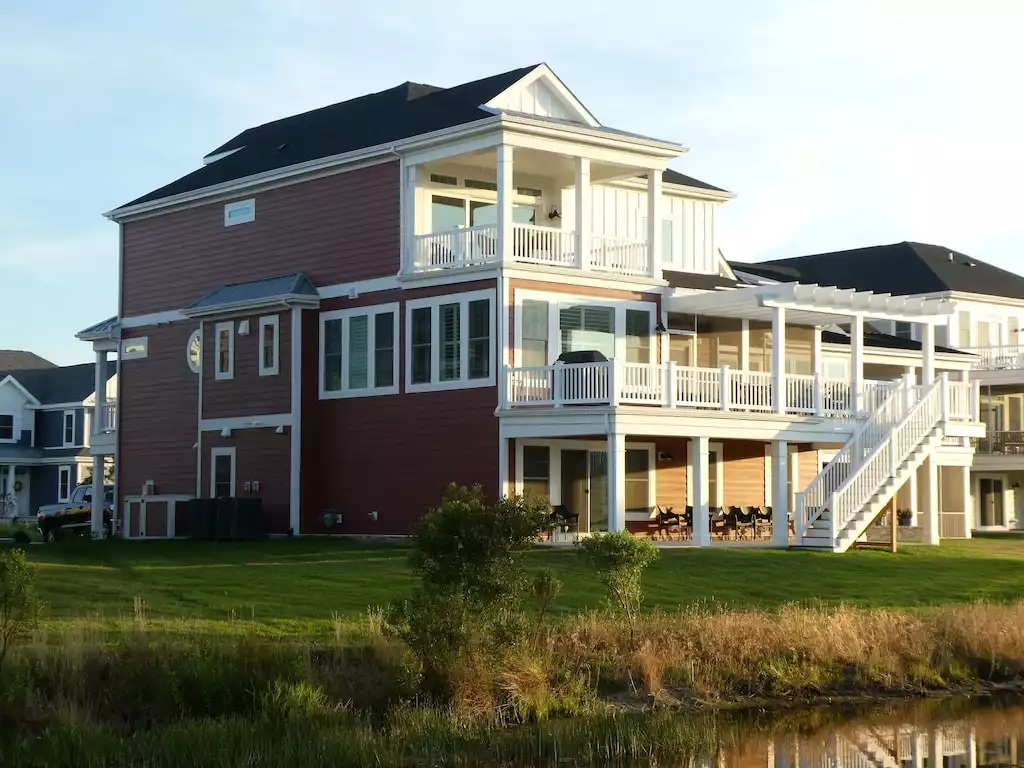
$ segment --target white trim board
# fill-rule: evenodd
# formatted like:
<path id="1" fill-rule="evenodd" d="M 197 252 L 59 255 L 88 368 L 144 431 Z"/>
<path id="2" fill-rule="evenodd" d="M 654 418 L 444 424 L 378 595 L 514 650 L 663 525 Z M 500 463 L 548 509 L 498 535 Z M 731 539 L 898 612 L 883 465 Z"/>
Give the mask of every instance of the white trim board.
<path id="1" fill-rule="evenodd" d="M 488 387 L 495 387 L 497 379 L 496 369 L 497 349 L 502 343 L 496 336 L 497 297 L 495 288 L 405 300 L 405 330 L 403 343 L 405 351 L 405 392 L 410 393 Z M 469 303 L 486 299 L 489 303 L 489 345 L 488 374 L 487 378 L 469 379 Z M 456 380 L 440 380 L 441 347 L 440 306 L 457 303 L 460 307 L 460 378 Z M 412 379 L 413 373 L 412 356 L 412 315 L 416 309 L 431 309 L 431 377 L 429 382 L 414 383 Z"/>
<path id="2" fill-rule="evenodd" d="M 290 412 L 277 414 L 201 419 L 200 426 L 200 431 L 220 431 L 224 429 L 235 430 L 284 427 L 292 425 L 292 414 Z"/>

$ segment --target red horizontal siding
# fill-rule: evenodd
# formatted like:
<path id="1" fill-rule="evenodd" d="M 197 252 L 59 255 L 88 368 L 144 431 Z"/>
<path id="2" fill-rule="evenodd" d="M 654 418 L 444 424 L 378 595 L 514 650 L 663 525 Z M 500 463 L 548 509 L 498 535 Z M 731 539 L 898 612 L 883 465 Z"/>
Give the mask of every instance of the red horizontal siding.
<path id="1" fill-rule="evenodd" d="M 291 310 L 274 313 L 279 319 L 279 374 L 272 376 L 259 376 L 261 348 L 259 319 L 269 315 L 255 315 L 244 318 L 233 318 L 234 330 L 234 378 L 225 380 L 216 380 L 216 321 L 204 321 L 203 362 L 203 419 L 286 413 L 291 411 L 290 379 L 291 365 Z M 238 334 L 239 322 L 244 319 L 249 321 L 249 334 L 244 336 Z"/>
<path id="2" fill-rule="evenodd" d="M 123 223 L 122 230 L 122 315 L 130 316 L 186 307 L 219 285 L 304 271 L 317 286 L 397 274 L 400 263 L 400 210 L 398 162 L 391 162 L 272 189 L 252 195 L 240 195 L 238 199 L 256 198 L 256 217 L 254 222 L 227 227 L 222 223 L 225 200 Z"/>
<path id="3" fill-rule="evenodd" d="M 319 321 L 316 313 L 306 311 L 303 321 L 302 533 L 323 533 L 322 512 L 334 508 L 343 515 L 343 522 L 330 532 L 345 533 L 407 534 L 422 515 L 438 504 L 446 486 L 452 482 L 467 485 L 480 483 L 491 497 L 497 496 L 498 450 L 497 390 L 494 386 L 457 390 L 319 401 Z M 494 281 L 479 281 L 430 289 L 373 293 L 352 300 L 342 299 L 325 302 L 324 310 L 400 301 L 495 287 Z M 400 305 L 401 363 L 399 373 L 403 391 L 405 379 L 405 303 Z M 370 520 L 372 511 L 377 511 L 377 521 Z"/>
<path id="4" fill-rule="evenodd" d="M 231 437 L 222 437 L 218 432 L 205 432 L 203 436 L 202 479 L 201 488 L 204 496 L 210 496 L 211 450 L 216 447 L 234 447 L 236 455 L 236 497 L 259 497 L 263 500 L 264 517 L 268 533 L 285 534 L 289 529 L 290 475 L 290 436 L 287 429 L 281 434 L 270 428 L 233 430 Z M 244 482 L 259 481 L 259 492 L 244 492 Z"/>
<path id="5" fill-rule="evenodd" d="M 193 494 L 196 486 L 196 456 L 193 447 L 197 437 L 198 376 L 189 369 L 186 354 L 187 341 L 195 327 L 190 322 L 124 332 L 126 337 L 148 336 L 148 358 L 122 361 L 119 375 L 118 484 L 120 496 L 139 494 L 145 482 L 153 480 L 157 494 Z"/>

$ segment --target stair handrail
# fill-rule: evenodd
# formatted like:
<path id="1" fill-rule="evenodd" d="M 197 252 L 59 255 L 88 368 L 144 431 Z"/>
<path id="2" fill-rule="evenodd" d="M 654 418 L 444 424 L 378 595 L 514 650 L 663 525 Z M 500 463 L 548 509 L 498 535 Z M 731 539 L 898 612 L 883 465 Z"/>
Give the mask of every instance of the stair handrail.
<path id="1" fill-rule="evenodd" d="M 831 540 L 835 542 L 837 535 L 888 478 L 896 476 L 897 469 L 910 454 L 943 419 L 948 406 L 948 375 L 944 373 L 930 384 L 914 387 L 917 393 L 916 401 L 890 431 L 887 437 L 874 447 L 840 487 L 835 490 L 829 503 Z"/>
<path id="2" fill-rule="evenodd" d="M 833 494 L 861 461 L 866 453 L 880 440 L 884 439 L 887 424 L 897 421 L 901 413 L 901 407 L 906 408 L 912 393 L 908 377 L 903 377 L 889 388 L 888 393 L 876 410 L 855 429 L 850 438 L 803 491 L 795 494 L 794 517 L 796 525 L 796 534 L 799 540 L 828 507 Z"/>

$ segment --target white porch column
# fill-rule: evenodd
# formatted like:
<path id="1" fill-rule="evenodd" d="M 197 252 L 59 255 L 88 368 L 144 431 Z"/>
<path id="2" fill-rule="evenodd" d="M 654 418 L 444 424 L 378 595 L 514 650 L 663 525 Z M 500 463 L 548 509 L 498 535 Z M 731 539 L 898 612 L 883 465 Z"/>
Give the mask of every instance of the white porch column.
<path id="1" fill-rule="evenodd" d="M 930 323 L 924 323 L 922 330 L 922 384 L 928 385 L 934 382 L 935 378 L 935 326 Z"/>
<path id="2" fill-rule="evenodd" d="M 625 531 L 625 434 L 616 432 L 609 432 L 608 437 L 607 459 L 608 485 L 608 531 Z"/>
<path id="3" fill-rule="evenodd" d="M 784 306 L 775 306 L 772 323 L 772 394 L 773 412 L 780 414 L 785 413 L 786 400 L 785 379 L 785 347 L 786 343 L 785 322 L 786 315 Z"/>
<path id="4" fill-rule="evenodd" d="M 964 742 L 965 748 L 966 768 L 977 768 L 978 764 L 978 747 L 976 733 L 974 726 L 970 725 L 965 725 L 965 735 Z"/>
<path id="5" fill-rule="evenodd" d="M 789 451 L 788 442 L 784 440 L 776 440 L 771 443 L 772 503 L 772 543 L 776 546 L 789 546 Z"/>
<path id="6" fill-rule="evenodd" d="M 711 544 L 710 535 L 709 508 L 710 504 L 710 486 L 709 437 L 692 437 L 689 443 L 688 450 L 691 467 L 691 479 L 693 484 L 692 495 L 692 543 L 701 546 L 707 546 Z"/>
<path id="7" fill-rule="evenodd" d="M 822 343 L 822 326 L 816 326 L 813 328 L 812 347 L 814 372 L 817 376 L 824 373 L 824 365 Z"/>
<path id="8" fill-rule="evenodd" d="M 662 216 L 661 212 L 662 202 L 662 170 L 652 169 L 648 171 L 648 252 L 650 276 L 655 279 L 660 279 L 662 275 Z"/>
<path id="9" fill-rule="evenodd" d="M 855 315 L 852 320 L 851 327 L 851 361 L 853 410 L 856 414 L 862 412 L 864 407 L 863 389 L 864 373 L 864 317 L 860 315 Z"/>
<path id="10" fill-rule="evenodd" d="M 969 539 L 972 535 L 973 521 L 973 501 L 971 491 L 972 484 L 970 474 L 970 466 L 965 466 L 960 468 L 962 473 L 961 480 L 961 490 L 963 502 L 963 506 L 965 537 Z"/>
<path id="11" fill-rule="evenodd" d="M 939 509 L 938 466 L 930 456 L 922 463 L 921 484 L 918 490 L 921 504 L 921 522 L 923 530 L 923 542 L 927 544 L 938 545 L 940 540 L 940 531 L 939 524 L 940 518 Z"/>
<path id="12" fill-rule="evenodd" d="M 498 469 L 498 494 L 499 498 L 512 496 L 509 487 L 509 439 L 500 434 L 499 438 Z"/>
<path id="13" fill-rule="evenodd" d="M 104 499 L 105 495 L 104 470 L 104 459 L 102 455 L 94 454 L 92 458 L 93 468 L 93 483 L 91 509 L 91 534 L 94 539 L 102 538 L 104 533 L 103 520 Z M 94 391 L 95 401 L 91 427 L 94 435 L 102 434 L 104 427 L 104 416 L 106 400 L 106 369 L 107 355 L 106 351 L 97 350 L 95 354 L 94 377 Z"/>
<path id="14" fill-rule="evenodd" d="M 418 212 L 418 165 L 408 165 L 406 170 L 404 202 L 405 206 L 405 258 L 403 272 L 413 272 L 422 265 L 418 263 L 418 255 L 416 251 L 417 220 Z"/>
<path id="15" fill-rule="evenodd" d="M 592 227 L 591 220 L 592 214 L 590 164 L 589 158 L 577 157 L 575 161 L 575 222 L 577 254 L 576 253 L 577 266 L 582 270 L 590 269 Z"/>
<path id="16" fill-rule="evenodd" d="M 92 489 L 91 512 L 91 532 L 92 538 L 97 539 L 103 538 L 104 532 L 103 523 L 104 495 L 104 461 L 103 456 L 94 454 L 92 458 Z"/>
<path id="17" fill-rule="evenodd" d="M 513 146 L 502 144 L 497 147 L 497 198 L 498 220 L 497 247 L 500 262 L 510 262 L 513 258 L 513 250 L 512 246 L 513 236 L 512 226 L 513 222 L 512 211 L 514 193 L 513 174 Z"/>
<path id="18" fill-rule="evenodd" d="M 907 479 L 907 494 L 908 508 L 911 512 L 910 523 L 912 527 L 918 525 L 918 511 L 919 505 L 918 488 L 917 473 L 916 471 Z"/>

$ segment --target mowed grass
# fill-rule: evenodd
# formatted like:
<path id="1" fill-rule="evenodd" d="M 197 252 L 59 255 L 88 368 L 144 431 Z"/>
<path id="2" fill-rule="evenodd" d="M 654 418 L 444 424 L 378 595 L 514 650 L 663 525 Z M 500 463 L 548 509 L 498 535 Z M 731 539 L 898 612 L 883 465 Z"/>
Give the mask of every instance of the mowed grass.
<path id="1" fill-rule="evenodd" d="M 199 542 L 75 542 L 29 547 L 30 560 L 38 566 L 37 585 L 46 605 L 44 628 L 62 631 L 75 626 L 111 627 L 144 619 L 150 629 L 226 634 L 252 631 L 299 636 L 325 636 L 346 621 L 362 619 L 369 610 L 402 598 L 415 586 L 405 545 L 370 545 L 340 539 L 233 543 Z M 767 549 L 662 549 L 658 562 L 645 575 L 646 608 L 670 610 L 704 601 L 735 608 L 772 608 L 791 603 L 849 604 L 864 607 L 912 607 L 979 600 L 1005 601 L 1024 596 L 1024 537 L 945 542 L 940 547 L 904 546 L 898 554 L 874 550 L 853 551 L 844 555 Z M 599 582 L 570 548 L 540 548 L 527 555 L 530 568 L 551 567 L 564 584 L 552 610 L 564 617 L 600 607 L 604 596 Z"/>

